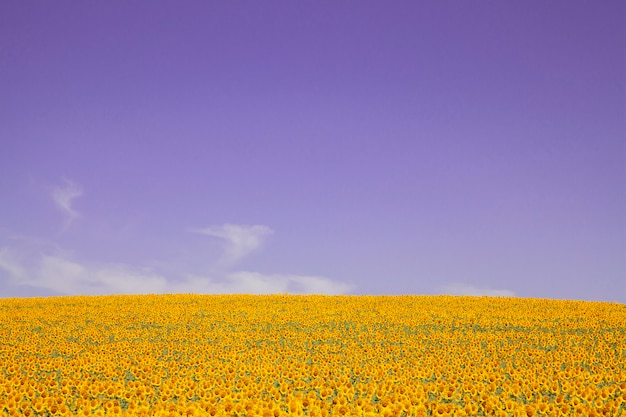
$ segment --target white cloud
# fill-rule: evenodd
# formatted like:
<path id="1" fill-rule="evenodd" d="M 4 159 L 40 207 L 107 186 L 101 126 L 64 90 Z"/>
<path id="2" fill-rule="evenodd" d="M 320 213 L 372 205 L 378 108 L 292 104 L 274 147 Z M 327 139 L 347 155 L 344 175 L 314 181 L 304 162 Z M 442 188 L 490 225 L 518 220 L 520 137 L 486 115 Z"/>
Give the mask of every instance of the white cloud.
<path id="1" fill-rule="evenodd" d="M 489 288 L 479 287 L 472 285 L 461 283 L 451 283 L 441 288 L 442 292 L 446 294 L 453 295 L 476 296 L 489 296 L 512 297 L 516 295 L 513 291 L 505 289 L 493 289 Z"/>
<path id="2" fill-rule="evenodd" d="M 52 189 L 52 197 L 55 204 L 59 209 L 65 215 L 66 219 L 63 229 L 63 232 L 67 230 L 79 215 L 79 214 L 72 206 L 73 200 L 84 194 L 81 186 L 68 179 L 65 179 L 65 185 L 56 187 Z"/>
<path id="3" fill-rule="evenodd" d="M 265 275 L 257 272 L 240 271 L 231 274 L 227 277 L 236 293 L 241 293 L 245 292 L 255 294 L 269 294 L 286 292 L 289 284 L 289 280 L 287 277 L 278 275 Z"/>
<path id="4" fill-rule="evenodd" d="M 324 277 L 287 274 L 265 274 L 248 271 L 237 271 L 215 277 L 196 275 L 191 275 L 179 280 L 168 279 L 159 273 L 147 268 L 138 268 L 123 264 L 103 264 L 74 261 L 69 253 L 53 254 L 20 254 L 4 246 L 0 251 L 0 269 L 8 273 L 9 283 L 14 286 L 25 286 L 35 289 L 49 290 L 59 294 L 80 295 L 170 293 L 233 294 L 272 294 L 279 293 L 308 294 L 345 294 L 351 290 L 352 286 L 343 282 L 337 282 Z"/>
<path id="5" fill-rule="evenodd" d="M 94 278 L 98 283 L 103 284 L 105 288 L 115 289 L 114 293 L 130 294 L 153 293 L 163 293 L 168 292 L 168 283 L 166 278 L 147 268 L 133 268 L 126 265 L 110 265 L 100 268 L 94 274 Z"/>
<path id="6" fill-rule="evenodd" d="M 15 253 L 4 246 L 3 248 L 0 248 L 0 270 L 3 270 L 8 273 L 9 277 L 16 279 L 21 279 L 25 276 L 25 272 L 18 259 Z"/>
<path id="7" fill-rule="evenodd" d="M 353 286 L 347 283 L 333 281 L 327 278 L 318 276 L 289 275 L 290 282 L 294 284 L 295 290 L 292 292 L 308 294 L 317 294 L 336 295 L 348 293 L 353 289 Z"/>
<path id="8" fill-rule="evenodd" d="M 227 294 L 236 293 L 228 282 L 219 281 L 209 276 L 189 275 L 185 280 L 178 282 L 170 282 L 168 288 L 168 293 L 189 293 L 212 294 Z"/>
<path id="9" fill-rule="evenodd" d="M 354 288 L 347 283 L 334 281 L 324 277 L 292 274 L 266 274 L 250 271 L 231 271 L 232 264 L 260 247 L 273 232 L 269 227 L 261 225 L 245 225 L 225 224 L 193 231 L 202 234 L 219 238 L 225 243 L 223 257 L 217 263 L 218 268 L 208 267 L 209 275 L 186 272 L 184 267 L 172 265 L 165 260 L 161 266 L 154 269 L 114 263 L 100 263 L 89 260 L 77 259 L 73 252 L 63 250 L 52 242 L 30 238 L 11 238 L 4 247 L 0 247 L 0 288 L 3 282 L 15 290 L 26 289 L 34 293 L 47 293 L 73 295 L 130 294 L 152 293 L 257 294 L 289 293 L 300 294 L 346 294 Z M 56 189 L 53 195 L 55 202 L 67 215 L 70 222 L 78 215 L 72 208 L 71 201 L 81 194 L 80 188 L 68 181 L 68 187 Z M 9 292 L 0 290 L 0 297 Z M 159 271 L 170 271 L 167 275 Z"/>
<path id="10" fill-rule="evenodd" d="M 194 288 L 192 292 L 207 293 L 222 293 L 271 294 L 282 293 L 305 294 L 323 294 L 328 295 L 345 294 L 351 290 L 352 286 L 346 283 L 333 281 L 324 277 L 287 274 L 265 274 L 248 271 L 239 271 L 228 274 L 219 281 L 208 277 L 192 276 L 186 282 L 188 288 Z"/>
<path id="11" fill-rule="evenodd" d="M 57 293 L 66 294 L 81 294 L 88 295 L 109 294 L 162 293 L 167 291 L 167 279 L 147 269 L 140 269 L 121 264 L 108 264 L 104 265 L 79 263 L 62 255 L 40 254 L 33 263 L 33 256 L 21 256 L 5 247 L 0 249 L 0 268 L 8 273 L 8 283 L 13 286 L 24 286 L 41 289 L 51 290 Z"/>
<path id="12" fill-rule="evenodd" d="M 261 247 L 264 242 L 273 232 L 272 228 L 262 225 L 246 225 L 224 224 L 220 226 L 214 226 L 202 229 L 193 230 L 193 232 L 206 235 L 220 238 L 225 241 L 225 252 L 221 262 L 227 264 L 232 264 L 244 257 L 255 250 Z"/>

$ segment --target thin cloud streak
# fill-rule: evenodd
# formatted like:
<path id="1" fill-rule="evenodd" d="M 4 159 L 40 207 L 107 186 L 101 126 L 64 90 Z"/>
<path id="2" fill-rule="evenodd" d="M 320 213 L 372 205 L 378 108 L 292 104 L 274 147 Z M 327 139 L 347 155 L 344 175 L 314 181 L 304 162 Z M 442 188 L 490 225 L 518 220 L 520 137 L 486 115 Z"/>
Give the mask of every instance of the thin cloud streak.
<path id="1" fill-rule="evenodd" d="M 450 295 L 469 296 L 481 296 L 504 297 L 513 297 L 516 295 L 514 291 L 506 289 L 495 289 L 479 287 L 473 285 L 461 283 L 452 283 L 442 287 L 441 289 L 443 293 Z"/>
<path id="2" fill-rule="evenodd" d="M 123 264 L 80 263 L 62 255 L 43 254 L 37 259 L 34 266 L 23 265 L 23 257 L 3 246 L 0 250 L 0 272 L 4 271 L 8 277 L 3 287 L 25 287 L 48 290 L 65 295 L 145 294 L 178 293 L 222 294 L 272 294 L 281 293 L 334 295 L 348 293 L 353 287 L 346 283 L 333 281 L 325 277 L 282 274 L 265 274 L 247 271 L 239 271 L 216 277 L 197 275 L 189 275 L 180 280 L 172 280 L 149 268 L 139 268 Z M 0 296 L 9 296 L 1 291 Z"/>
<path id="3" fill-rule="evenodd" d="M 252 252 L 260 248 L 269 236 L 275 232 L 272 229 L 263 225 L 240 225 L 227 223 L 220 226 L 213 226 L 202 229 L 195 229 L 191 232 L 219 238 L 225 241 L 224 253 L 222 258 L 221 263 L 228 265 L 232 265 Z"/>
<path id="4" fill-rule="evenodd" d="M 277 293 L 316 294 L 335 295 L 348 293 L 354 288 L 348 283 L 334 281 L 324 277 L 316 276 L 309 276 L 289 274 L 262 274 L 257 272 L 241 271 L 230 275 L 229 279 L 238 284 L 241 288 L 250 289 L 254 289 L 256 293 Z"/>
<path id="5" fill-rule="evenodd" d="M 134 268 L 128 265 L 120 264 L 83 264 L 61 255 L 41 254 L 34 264 L 23 264 L 20 254 L 12 252 L 5 247 L 0 249 L 0 271 L 6 272 L 5 289 L 9 287 L 29 287 L 35 289 L 51 290 L 56 293 L 67 295 L 137 294 L 142 293 L 164 293 L 167 289 L 167 279 L 146 268 Z M 0 290 L 0 295 L 6 296 Z"/>
<path id="6" fill-rule="evenodd" d="M 189 271 L 183 266 L 168 265 L 166 260 L 162 268 L 149 268 L 121 263 L 101 263 L 91 260 L 77 259 L 74 252 L 61 249 L 53 242 L 37 238 L 10 238 L 0 249 L 0 297 L 6 297 L 26 289 L 30 292 L 41 292 L 66 295 L 86 295 L 164 293 L 222 293 L 271 294 L 276 293 L 317 294 L 344 294 L 352 290 L 352 285 L 318 276 L 287 274 L 266 274 L 250 271 L 234 271 L 230 268 L 241 259 L 260 248 L 274 232 L 270 227 L 263 225 L 241 225 L 228 223 L 190 231 L 219 239 L 224 243 L 222 257 L 216 262 L 218 267 L 195 273 Z M 73 201 L 84 193 L 81 186 L 65 178 L 65 185 L 53 188 L 51 195 L 56 207 L 67 217 L 63 231 L 67 230 L 80 214 L 73 207 Z M 170 274 L 163 274 L 162 269 L 169 270 Z"/>
<path id="7" fill-rule="evenodd" d="M 81 215 L 72 206 L 72 202 L 83 194 L 83 190 L 81 186 L 74 182 L 68 179 L 65 179 L 65 186 L 58 186 L 53 189 L 51 194 L 54 202 L 58 209 L 65 215 L 66 219 L 62 231 L 62 233 L 68 230 L 76 218 Z"/>
<path id="8" fill-rule="evenodd" d="M 25 276 L 25 272 L 18 259 L 15 253 L 8 248 L 4 247 L 0 249 L 0 270 L 6 271 L 11 278 L 15 280 L 21 279 Z"/>

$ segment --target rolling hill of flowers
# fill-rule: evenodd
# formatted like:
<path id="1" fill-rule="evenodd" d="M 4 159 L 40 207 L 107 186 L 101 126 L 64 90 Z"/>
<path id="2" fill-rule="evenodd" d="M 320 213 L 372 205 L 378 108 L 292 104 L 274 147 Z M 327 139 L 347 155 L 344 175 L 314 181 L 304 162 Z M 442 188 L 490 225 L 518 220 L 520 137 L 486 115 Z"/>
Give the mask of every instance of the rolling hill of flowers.
<path id="1" fill-rule="evenodd" d="M 0 299 L 0 416 L 117 416 L 121 415 L 172 416 L 477 416 L 626 416 L 626 304 L 511 298 L 431 296 L 145 295 L 137 296 L 67 297 Z"/>

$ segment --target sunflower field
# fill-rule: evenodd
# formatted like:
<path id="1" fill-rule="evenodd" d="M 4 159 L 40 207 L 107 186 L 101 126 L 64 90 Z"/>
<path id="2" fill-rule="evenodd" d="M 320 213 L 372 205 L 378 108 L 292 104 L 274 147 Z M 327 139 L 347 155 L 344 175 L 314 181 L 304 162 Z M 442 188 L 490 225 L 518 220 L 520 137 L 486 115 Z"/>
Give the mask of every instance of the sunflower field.
<path id="1" fill-rule="evenodd" d="M 136 296 L 61 297 L 0 299 L 0 416 L 288 416 L 595 416 L 626 417 L 626 304 L 511 298 L 433 296 L 144 295 Z"/>

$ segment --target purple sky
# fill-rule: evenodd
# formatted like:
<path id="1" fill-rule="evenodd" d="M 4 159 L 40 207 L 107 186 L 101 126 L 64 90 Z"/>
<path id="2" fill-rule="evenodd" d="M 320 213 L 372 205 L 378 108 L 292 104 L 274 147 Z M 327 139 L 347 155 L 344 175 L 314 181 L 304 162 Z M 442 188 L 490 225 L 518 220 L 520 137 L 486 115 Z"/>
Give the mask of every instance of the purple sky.
<path id="1" fill-rule="evenodd" d="M 508 295 L 626 302 L 626 1 L 441 2 L 437 1 L 260 1 L 9 2 L 0 2 L 0 297 L 70 294 L 197 292 Z"/>

